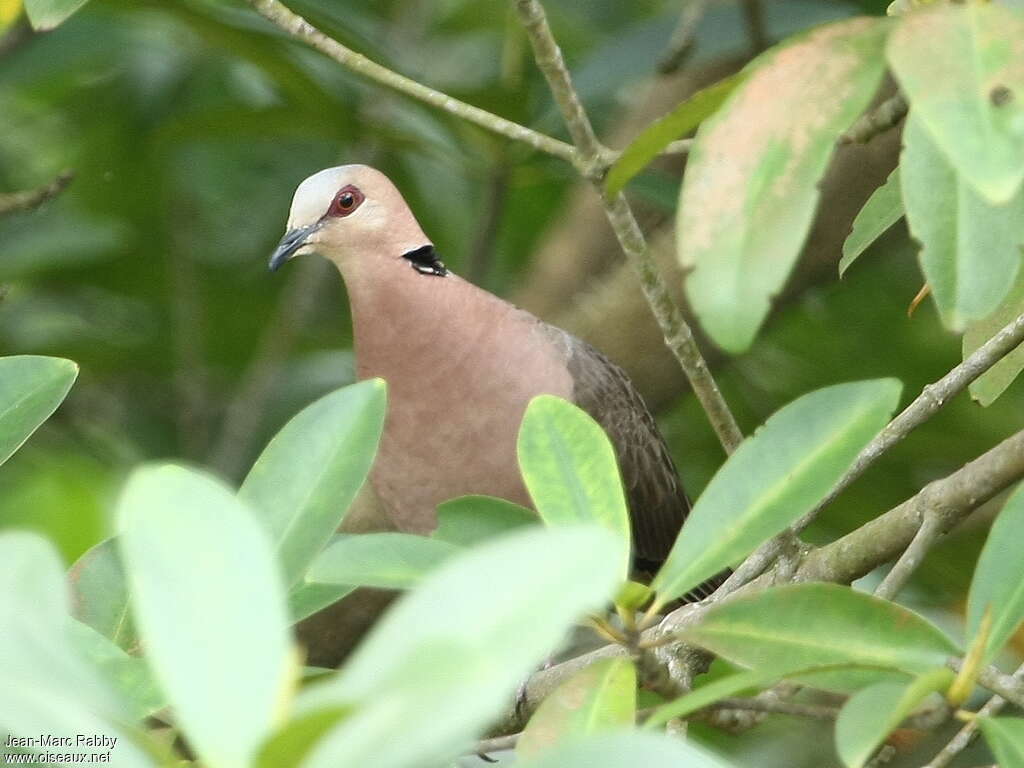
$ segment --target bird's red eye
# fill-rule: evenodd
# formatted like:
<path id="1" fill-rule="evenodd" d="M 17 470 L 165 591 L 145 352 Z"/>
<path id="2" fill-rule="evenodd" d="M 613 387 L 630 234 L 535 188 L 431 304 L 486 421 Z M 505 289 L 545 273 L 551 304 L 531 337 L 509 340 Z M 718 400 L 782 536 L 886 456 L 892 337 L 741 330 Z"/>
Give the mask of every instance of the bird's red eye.
<path id="1" fill-rule="evenodd" d="M 348 185 L 340 190 L 336 195 L 333 200 L 330 208 L 328 214 L 334 216 L 347 216 L 357 209 L 364 199 L 364 196 L 358 188 L 352 185 Z"/>

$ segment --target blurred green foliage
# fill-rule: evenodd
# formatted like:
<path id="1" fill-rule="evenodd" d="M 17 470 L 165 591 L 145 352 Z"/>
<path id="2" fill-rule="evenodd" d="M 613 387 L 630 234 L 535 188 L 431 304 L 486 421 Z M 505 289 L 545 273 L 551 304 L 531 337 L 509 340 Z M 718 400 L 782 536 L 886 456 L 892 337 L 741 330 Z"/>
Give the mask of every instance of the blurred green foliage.
<path id="1" fill-rule="evenodd" d="M 31 527 L 48 533 L 68 562 L 112 531 L 111 509 L 128 468 L 145 459 L 175 457 L 216 468 L 225 422 L 266 342 L 278 336 L 295 295 L 286 288 L 306 278 L 316 296 L 296 325 L 289 355 L 276 366 L 236 465 L 244 468 L 291 413 L 352 377 L 349 321 L 339 279 L 314 261 L 295 263 L 283 277 L 266 274 L 265 257 L 281 233 L 293 188 L 308 173 L 339 162 L 371 162 L 396 180 L 447 262 L 500 294 L 514 288 L 544 231 L 562 215 L 575 179 L 568 168 L 362 81 L 318 55 L 286 40 L 236 0 L 95 0 L 65 25 L 5 52 L 0 59 L 0 190 L 31 188 L 70 166 L 78 176 L 67 192 L 38 211 L 0 218 L 0 354 L 49 353 L 78 361 L 82 374 L 63 407 L 0 472 L 0 527 Z M 800 394 L 842 380 L 894 377 L 904 382 L 904 402 L 959 361 L 959 339 L 943 330 L 930 302 L 908 320 L 905 310 L 922 279 L 902 223 L 873 245 L 841 281 L 812 288 L 770 322 L 752 350 L 723 368 L 720 383 L 745 430 Z M 291 5 L 333 36 L 382 62 L 466 101 L 556 135 L 565 135 L 548 92 L 505 5 L 457 0 L 363 3 L 352 0 L 302 0 Z M 607 131 L 650 74 L 678 17 L 677 1 L 553 0 L 545 5 L 598 131 Z M 848 531 L 995 444 L 1021 419 L 1020 381 L 987 410 L 961 396 L 879 462 L 813 526 L 810 538 L 822 541 Z M 983 526 L 967 524 L 949 536 L 926 560 L 906 598 L 945 622 L 959 612 L 984 535 Z M 723 459 L 719 446 L 695 400 L 687 394 L 661 419 L 687 486 L 695 498 Z M 857 11 L 884 12 L 885 2 L 844 3 L 780 0 L 765 7 L 773 37 Z M 743 20 L 735 4 L 714 5 L 701 26 L 696 63 L 745 50 Z M 765 738 L 729 740 L 728 749 L 758 766 L 819 764 L 813 753 L 800 763 L 791 744 L 805 739 L 798 727 L 765 750 Z M 482 259 L 474 247 L 483 230 L 489 183 L 499 173 L 508 183 L 494 241 Z M 632 189 L 672 210 L 676 183 L 648 173 Z"/>

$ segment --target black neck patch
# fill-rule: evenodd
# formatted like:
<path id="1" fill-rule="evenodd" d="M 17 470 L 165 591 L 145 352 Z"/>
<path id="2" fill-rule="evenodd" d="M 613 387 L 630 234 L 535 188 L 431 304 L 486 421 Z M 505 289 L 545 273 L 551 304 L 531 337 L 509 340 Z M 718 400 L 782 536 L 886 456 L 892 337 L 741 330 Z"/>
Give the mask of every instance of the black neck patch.
<path id="1" fill-rule="evenodd" d="M 434 248 L 430 243 L 419 248 L 403 253 L 402 258 L 406 259 L 415 270 L 421 274 L 431 275 L 441 277 L 447 276 L 448 272 L 444 264 L 438 257 Z"/>

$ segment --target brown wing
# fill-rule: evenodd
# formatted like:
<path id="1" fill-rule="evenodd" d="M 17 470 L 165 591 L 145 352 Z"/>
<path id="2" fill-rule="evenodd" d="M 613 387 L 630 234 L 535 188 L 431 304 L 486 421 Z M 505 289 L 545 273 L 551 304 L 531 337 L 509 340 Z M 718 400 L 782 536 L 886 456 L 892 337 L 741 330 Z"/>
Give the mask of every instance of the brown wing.
<path id="1" fill-rule="evenodd" d="M 690 505 L 665 441 L 641 396 L 623 370 L 586 342 L 557 329 L 552 329 L 563 335 L 568 348 L 567 365 L 574 382 L 575 403 L 589 413 L 605 430 L 615 447 L 630 508 L 634 553 L 634 567 L 641 572 L 653 575 L 665 560 L 690 510 Z M 681 602 L 698 601 L 708 596 L 730 575 L 728 570 L 709 579 L 680 598 Z"/>
<path id="2" fill-rule="evenodd" d="M 567 334 L 569 347 L 568 368 L 574 382 L 574 398 L 577 404 L 591 415 L 607 432 L 616 450 L 631 511 L 634 552 L 639 567 L 655 567 L 666 558 L 689 511 L 690 506 L 667 446 L 642 398 L 623 370 L 587 343 Z"/>

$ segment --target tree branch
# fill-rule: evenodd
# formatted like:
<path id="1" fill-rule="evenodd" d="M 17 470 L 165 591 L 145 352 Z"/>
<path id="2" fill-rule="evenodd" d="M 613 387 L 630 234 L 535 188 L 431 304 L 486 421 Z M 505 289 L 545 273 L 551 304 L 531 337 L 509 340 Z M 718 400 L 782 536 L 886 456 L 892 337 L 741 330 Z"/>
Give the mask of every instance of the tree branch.
<path id="1" fill-rule="evenodd" d="M 727 453 L 731 453 L 742 440 L 742 435 L 694 339 L 692 331 L 668 291 L 631 209 L 624 196 L 620 194 L 613 199 L 604 199 L 606 215 L 625 254 L 637 273 L 643 292 L 664 336 L 665 342 L 683 369 Z M 538 66 L 547 80 L 570 134 L 580 153 L 583 172 L 600 189 L 602 158 L 606 151 L 597 138 L 573 86 L 560 51 L 548 25 L 544 11 L 537 0 L 516 0 L 516 6 L 531 43 Z"/>
<path id="2" fill-rule="evenodd" d="M 767 542 L 748 558 L 716 592 L 717 596 L 728 594 L 761 573 L 793 539 L 879 458 L 932 416 L 951 399 L 963 391 L 973 382 L 1024 341 L 1024 313 L 1003 328 L 967 358 L 940 379 L 924 387 L 920 395 L 896 417 L 860 452 L 850 468 L 827 495 L 811 510 L 779 537 Z"/>
<path id="3" fill-rule="evenodd" d="M 838 540 L 810 552 L 801 564 L 796 575 L 797 581 L 829 581 L 848 583 L 868 573 L 879 565 L 895 558 L 912 541 L 923 522 L 923 511 L 928 508 L 936 515 L 941 532 L 946 532 L 980 505 L 1024 477 L 1024 429 L 1002 442 L 949 476 L 931 483 L 915 496 Z"/>
<path id="4" fill-rule="evenodd" d="M 932 482 L 917 495 L 839 540 L 781 562 L 752 581 L 736 589 L 733 595 L 748 594 L 785 582 L 822 581 L 847 584 L 894 558 L 911 544 L 922 523 L 922 509 L 934 509 L 942 532 L 948 531 L 978 506 L 1024 477 L 1024 433 L 1023 429 L 945 478 Z M 535 673 L 525 685 L 525 711 L 530 711 L 563 680 L 600 659 L 624 654 L 623 647 L 610 645 Z M 644 642 L 653 643 L 699 622 L 716 601 L 714 596 L 706 601 L 685 605 L 666 616 L 659 626 L 645 631 L 641 637 Z M 707 664 L 711 656 L 697 649 L 668 645 L 658 649 L 660 653 L 677 656 L 676 664 L 692 674 Z M 1010 683 L 1010 676 L 995 677 L 987 671 L 980 684 L 1000 694 L 1011 691 L 1024 702 L 1024 683 Z M 510 710 L 499 727 L 506 732 L 517 728 L 516 716 Z"/>
<path id="5" fill-rule="evenodd" d="M 942 535 L 941 517 L 925 509 L 922 513 L 923 522 L 909 545 L 875 591 L 875 596 L 890 600 L 904 587 L 930 548 Z"/>
<path id="6" fill-rule="evenodd" d="M 1018 707 L 1024 710 L 1024 682 L 1021 678 L 1019 669 L 1012 674 L 1006 674 L 992 666 L 980 668 L 977 679 L 979 684 Z M 954 657 L 949 660 L 947 665 L 956 672 L 960 672 L 964 663 L 963 659 Z"/>
<path id="7" fill-rule="evenodd" d="M 924 768 L 946 768 L 958 754 L 968 747 L 975 738 L 979 727 L 977 718 L 969 721 L 953 738 Z M 984 704 L 977 713 L 978 717 L 995 716 L 1005 706 L 1007 700 L 996 694 Z M 1013 678 L 1019 681 L 1024 679 L 1024 665 L 1021 665 L 1013 674 Z"/>
<path id="8" fill-rule="evenodd" d="M 0 194 L 0 215 L 35 209 L 58 195 L 70 184 L 74 177 L 74 170 L 63 170 L 52 182 L 37 188 L 9 193 Z"/>
<path id="9" fill-rule="evenodd" d="M 512 140 L 527 144 L 535 149 L 561 158 L 577 166 L 579 158 L 579 152 L 571 145 L 461 101 L 393 71 L 348 48 L 315 28 L 304 18 L 293 12 L 276 0 L 249 0 L 249 4 L 261 15 L 293 37 L 306 43 L 348 69 L 383 86 L 428 104 L 459 118 Z"/>

